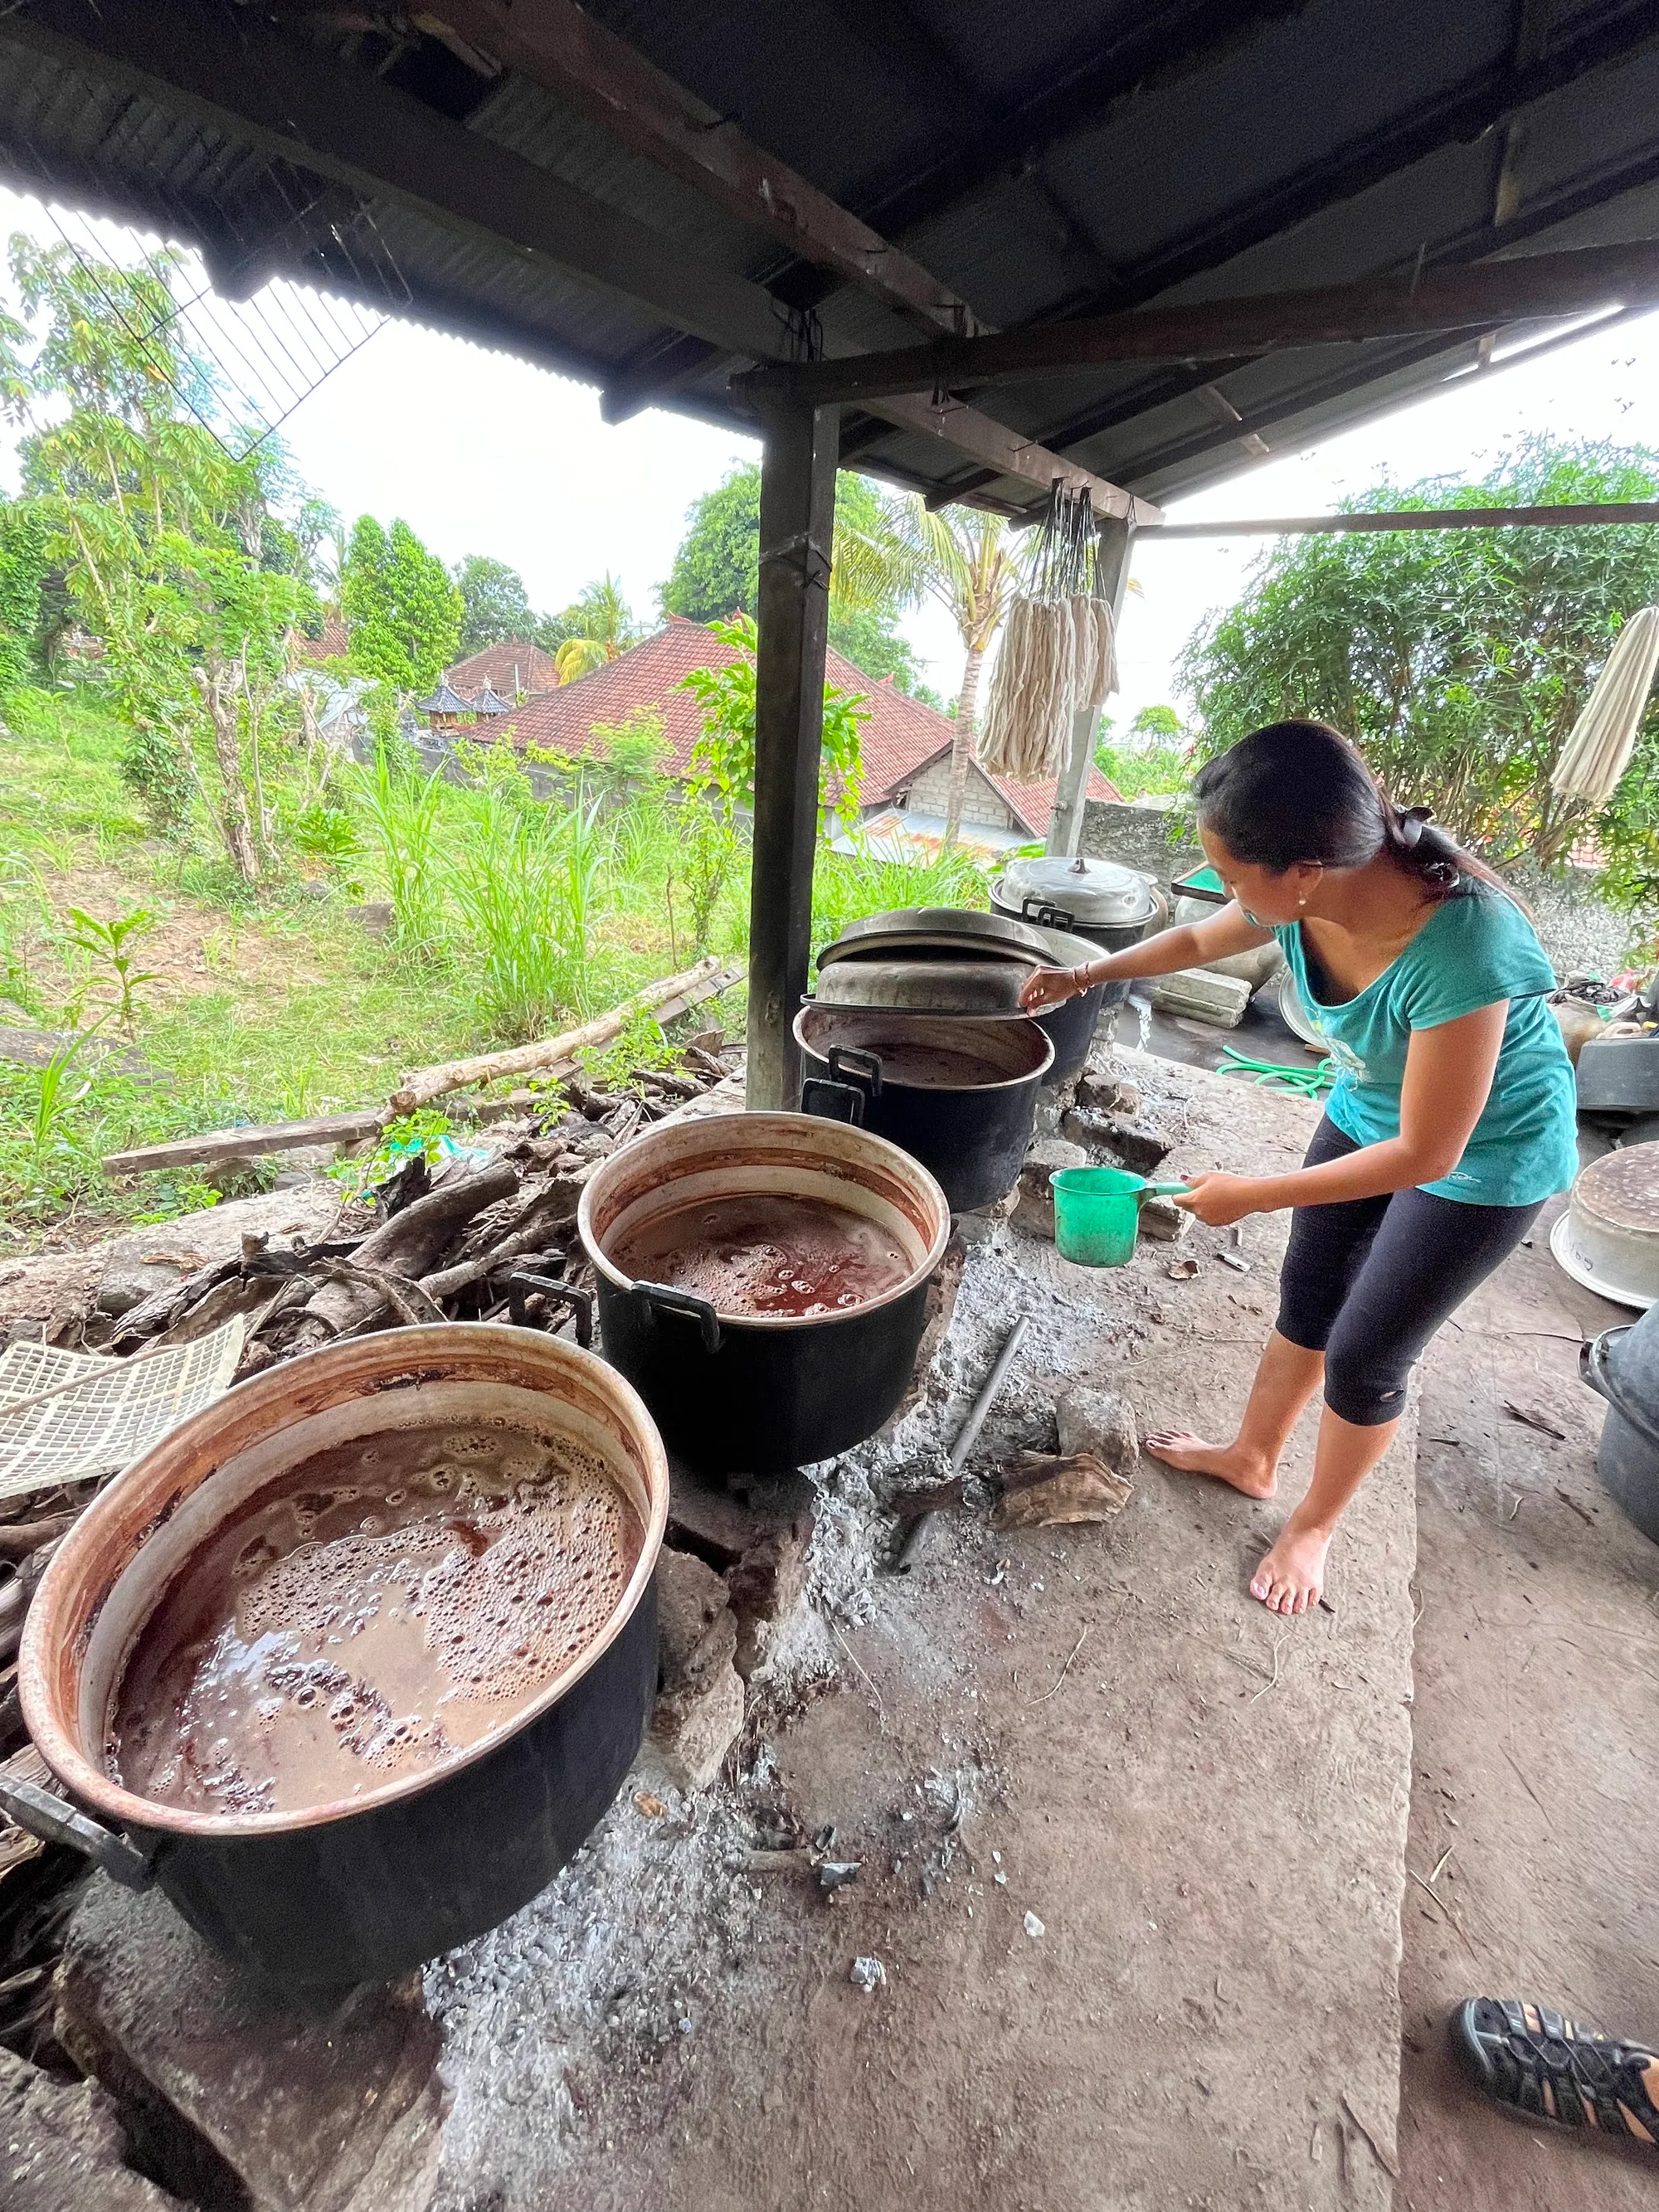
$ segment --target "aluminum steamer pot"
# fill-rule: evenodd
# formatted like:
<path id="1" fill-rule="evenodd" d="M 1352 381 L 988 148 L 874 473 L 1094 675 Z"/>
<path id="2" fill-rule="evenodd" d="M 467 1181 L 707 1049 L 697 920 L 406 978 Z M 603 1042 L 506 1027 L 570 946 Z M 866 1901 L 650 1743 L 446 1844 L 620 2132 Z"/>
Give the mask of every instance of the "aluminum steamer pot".
<path id="1" fill-rule="evenodd" d="M 1079 857 L 1047 856 L 1013 862 L 989 887 L 994 912 L 1042 928 L 1054 928 L 1087 939 L 1108 953 L 1127 950 L 1166 926 L 1170 907 L 1163 893 L 1138 872 L 1113 862 Z M 1127 985 L 1113 988 L 1127 996 Z"/>
<path id="2" fill-rule="evenodd" d="M 872 1435 L 896 1408 L 908 1388 L 926 1322 L 928 1285 L 942 1257 L 951 1227 L 945 1196 L 927 1170 L 894 1146 L 858 1128 L 795 1114 L 754 1112 L 678 1123 L 646 1132 L 609 1158 L 582 1191 L 578 1231 L 597 1279 L 599 1322 L 605 1354 L 639 1391 L 676 1458 L 703 1475 L 776 1473 L 832 1457 Z M 633 1280 L 609 1255 L 651 1220 L 711 1200 L 757 1194 L 818 1199 L 877 1221 L 896 1237 L 909 1264 L 902 1282 L 875 1298 L 833 1314 L 805 1316 L 732 1315 L 678 1288 Z"/>
<path id="3" fill-rule="evenodd" d="M 1030 1017 L 977 1020 L 957 1016 L 850 1011 L 809 1005 L 799 1012 L 793 1025 L 804 1060 L 803 1106 L 807 1113 L 849 1120 L 901 1146 L 935 1177 L 953 1212 L 969 1211 L 1003 1197 L 1017 1179 L 1032 1138 L 1039 1087 L 1048 1077 L 1055 1051 L 1048 1035 Z"/>
<path id="4" fill-rule="evenodd" d="M 1611 1328 L 1580 1348 L 1582 1378 L 1607 1401 L 1608 1408 L 1597 1450 L 1597 1469 L 1605 1487 L 1628 1517 L 1650 1539 L 1659 1543 L 1659 1304 L 1655 1304 L 1635 1324 Z"/>
<path id="5" fill-rule="evenodd" d="M 658 1434 L 632 1388 L 592 1354 L 543 1336 L 496 1325 L 448 1324 L 391 1330 L 301 1357 L 243 1383 L 167 1435 L 94 1500 L 64 1540 L 36 1591 L 21 1642 L 19 1681 L 22 1713 L 35 1744 L 78 1809 L 27 1785 L 0 1780 L 0 1804 L 27 1829 L 80 1850 L 129 1887 L 159 1886 L 198 1933 L 238 1964 L 280 1982 L 335 1985 L 389 1978 L 493 1927 L 538 1893 L 575 1853 L 610 1804 L 635 1756 L 657 1681 L 655 1565 L 665 1527 L 669 1472 Z M 569 1438 L 601 1459 L 641 1519 L 645 1542 L 620 1604 L 598 1639 L 495 1729 L 441 1767 L 299 1813 L 205 1814 L 153 1802 L 125 1790 L 106 1773 L 102 1753 L 109 1711 L 128 1652 L 195 1550 L 272 1480 L 318 1451 L 447 1420 L 503 1424 Z"/>

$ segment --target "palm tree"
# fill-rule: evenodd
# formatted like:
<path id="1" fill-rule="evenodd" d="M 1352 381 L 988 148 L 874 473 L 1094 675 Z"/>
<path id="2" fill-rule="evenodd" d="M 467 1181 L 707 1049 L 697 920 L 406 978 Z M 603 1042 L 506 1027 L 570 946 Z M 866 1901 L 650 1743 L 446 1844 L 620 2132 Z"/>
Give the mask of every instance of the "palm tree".
<path id="1" fill-rule="evenodd" d="M 607 571 L 602 581 L 589 582 L 564 617 L 572 630 L 555 655 L 557 681 L 562 684 L 589 673 L 617 658 L 640 638 L 641 631 L 618 583 Z"/>
<path id="2" fill-rule="evenodd" d="M 913 607 L 929 596 L 946 608 L 957 623 L 966 655 L 953 737 L 943 848 L 948 850 L 957 842 L 975 734 L 975 708 L 984 658 L 1013 593 L 1018 566 L 1003 518 L 964 507 L 933 512 L 915 494 L 882 500 L 873 525 L 837 526 L 831 596 L 848 606 Z"/>

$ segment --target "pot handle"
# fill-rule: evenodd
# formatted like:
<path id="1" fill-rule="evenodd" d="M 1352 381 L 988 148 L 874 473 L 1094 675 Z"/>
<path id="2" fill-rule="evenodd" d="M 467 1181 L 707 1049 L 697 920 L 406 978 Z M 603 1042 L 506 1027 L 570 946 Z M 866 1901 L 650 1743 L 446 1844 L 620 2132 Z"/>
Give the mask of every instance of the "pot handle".
<path id="1" fill-rule="evenodd" d="M 857 1127 L 862 1127 L 866 1093 L 854 1085 L 819 1078 L 808 1078 L 802 1085 L 802 1112 L 814 1117 L 833 1119 Z"/>
<path id="2" fill-rule="evenodd" d="M 527 1313 L 528 1297 L 539 1292 L 551 1304 L 568 1305 L 575 1314 L 577 1346 L 584 1349 L 592 1348 L 593 1330 L 593 1297 L 590 1292 L 557 1277 L 531 1271 L 515 1271 L 507 1279 L 511 1322 L 520 1327 L 536 1327 Z"/>
<path id="3" fill-rule="evenodd" d="M 1609 1403 L 1614 1402 L 1608 1382 L 1607 1355 L 1610 1342 L 1622 1339 L 1628 1332 L 1629 1324 L 1606 1330 L 1595 1339 L 1582 1341 L 1579 1351 L 1580 1380 Z"/>
<path id="4" fill-rule="evenodd" d="M 699 1322 L 704 1350 L 712 1355 L 719 1351 L 723 1340 L 723 1332 L 714 1307 L 707 1300 L 671 1286 L 648 1282 L 635 1282 L 630 1293 L 653 1317 L 658 1310 L 666 1310 L 686 1315 Z"/>
<path id="5" fill-rule="evenodd" d="M 1036 927 L 1068 933 L 1074 931 L 1076 918 L 1073 912 L 1055 905 L 1036 894 L 1030 894 L 1021 902 L 1020 918 Z"/>
<path id="6" fill-rule="evenodd" d="M 17 1826 L 45 1843 L 65 1846 L 90 1859 L 121 1886 L 137 1892 L 149 1888 L 155 1880 L 154 1860 L 120 1835 L 100 1825 L 52 1793 L 20 1778 L 0 1774 L 0 1807 Z"/>
<path id="7" fill-rule="evenodd" d="M 1580 1376 L 1656 1451 L 1659 1451 L 1659 1429 L 1650 1410 L 1633 1403 L 1607 1363 L 1609 1345 L 1626 1335 L 1632 1324 L 1607 1329 L 1593 1340 L 1580 1344 Z"/>
<path id="8" fill-rule="evenodd" d="M 880 1097 L 883 1086 L 883 1062 L 878 1054 L 863 1048 L 836 1045 L 830 1047 L 827 1058 L 831 1079 L 843 1082 L 849 1077 L 864 1079 L 871 1098 Z"/>

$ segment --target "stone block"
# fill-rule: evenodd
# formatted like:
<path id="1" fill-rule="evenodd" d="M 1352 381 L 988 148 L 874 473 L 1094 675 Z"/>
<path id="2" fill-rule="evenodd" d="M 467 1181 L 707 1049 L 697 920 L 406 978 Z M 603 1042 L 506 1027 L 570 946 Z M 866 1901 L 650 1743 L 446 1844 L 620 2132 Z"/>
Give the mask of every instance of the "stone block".
<path id="1" fill-rule="evenodd" d="M 1158 979 L 1152 994 L 1152 1005 L 1166 1012 L 1187 1016 L 1214 1025 L 1231 1029 L 1237 1026 L 1251 998 L 1251 986 L 1243 978 L 1218 975 L 1202 968 L 1180 972 Z"/>
<path id="2" fill-rule="evenodd" d="M 695 1683 L 659 1697 L 650 1725 L 653 1739 L 679 1787 L 696 1792 L 711 1787 L 718 1777 L 726 1755 L 741 1732 L 744 1716 L 744 1686 L 730 1658 Z"/>
<path id="3" fill-rule="evenodd" d="M 1086 1071 L 1079 1079 L 1075 1100 L 1079 1107 L 1092 1113 L 1136 1115 L 1140 1109 L 1140 1093 L 1134 1085 L 1109 1071 Z"/>
<path id="4" fill-rule="evenodd" d="M 657 1573 L 659 1631 L 659 1681 L 665 1692 L 696 1690 L 731 1661 L 736 1646 L 737 1620 L 730 1607 L 726 1582 L 701 1559 L 665 1547 L 659 1554 Z"/>
<path id="5" fill-rule="evenodd" d="M 1053 1194 L 1048 1180 L 1051 1174 L 1064 1169 L 1089 1165 L 1089 1155 L 1082 1146 L 1060 1137 L 1041 1137 L 1031 1146 L 1021 1170 L 1012 1218 L 1016 1225 L 1032 1234 L 1052 1238 L 1054 1234 Z"/>
<path id="6" fill-rule="evenodd" d="M 1081 1387 L 1068 1392 L 1057 1407 L 1059 1452 L 1063 1458 L 1086 1453 L 1096 1455 L 1113 1473 L 1132 1480 L 1136 1470 L 1139 1449 L 1135 1414 L 1129 1401 L 1119 1393 Z"/>
<path id="7" fill-rule="evenodd" d="M 756 1540 L 729 1572 L 727 1580 L 738 1628 L 734 1662 L 738 1674 L 747 1683 L 768 1657 L 777 1627 L 793 1613 L 805 1598 L 813 1520 L 808 1513 L 784 1530 L 770 1532 Z"/>
<path id="8" fill-rule="evenodd" d="M 1104 1119 L 1104 1139 L 1108 1148 L 1131 1170 L 1148 1176 L 1154 1175 L 1171 1150 L 1171 1139 L 1155 1123 L 1146 1118 L 1112 1114 Z"/>
<path id="9" fill-rule="evenodd" d="M 1145 1200 L 1140 1206 L 1139 1227 L 1140 1235 L 1158 1241 L 1174 1242 L 1186 1236 L 1191 1228 L 1193 1215 L 1176 1205 L 1172 1198 L 1156 1196 Z"/>
<path id="10" fill-rule="evenodd" d="M 0 2047 L 0 2199 L 9 2212 L 183 2212 L 180 2200 L 131 2171 L 125 2162 L 126 2137 L 112 2099 L 93 2081 L 64 2083 Z"/>
<path id="11" fill-rule="evenodd" d="M 426 2212 L 436 2187 L 447 2094 L 438 2073 L 441 2033 L 423 2008 L 418 1974 L 394 1984 L 302 1996 L 264 1989 L 238 1972 L 188 1927 L 158 1890 L 135 1897 L 97 1875 L 71 1918 L 59 1972 L 57 2036 L 72 2057 L 114 2094 L 146 2165 L 198 2203 L 233 2204 L 236 2187 L 248 2212 Z"/>

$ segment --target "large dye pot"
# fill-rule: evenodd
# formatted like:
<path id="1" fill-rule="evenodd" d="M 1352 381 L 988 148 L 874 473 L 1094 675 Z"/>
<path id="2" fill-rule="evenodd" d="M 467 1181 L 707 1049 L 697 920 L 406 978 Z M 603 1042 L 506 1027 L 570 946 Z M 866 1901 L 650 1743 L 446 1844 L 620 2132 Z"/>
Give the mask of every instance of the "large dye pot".
<path id="1" fill-rule="evenodd" d="M 629 1384 L 589 1352 L 500 1325 L 450 1324 L 389 1331 L 299 1358 L 243 1384 L 177 1429 L 124 1473 L 80 1517 L 44 1577 L 27 1618 L 20 1658 L 20 1698 L 32 1738 L 73 1802 L 0 1780 L 0 1804 L 25 1827 L 83 1850 L 128 1887 L 158 1885 L 202 1936 L 241 1965 L 289 1983 L 341 1984 L 391 1977 L 495 1925 L 535 1895 L 575 1852 L 610 1804 L 635 1756 L 657 1679 L 654 1566 L 666 1521 L 668 1470 L 658 1434 Z M 472 1706 L 469 1741 L 415 1771 L 391 1745 L 391 1772 L 377 1779 L 385 1746 L 367 1755 L 350 1793 L 283 1810 L 211 1810 L 125 1786 L 115 1751 L 130 1677 L 174 1603 L 185 1607 L 202 1561 L 226 1545 L 240 1572 L 262 1565 L 237 1554 L 243 1530 L 287 1504 L 295 1470 L 378 1463 L 390 1509 L 419 1437 L 524 1447 L 545 1468 L 577 1467 L 633 1518 L 601 1626 L 543 1680 L 531 1674 L 489 1725 L 490 1698 Z M 503 1655 L 535 1657 L 538 1586 L 522 1575 L 492 1598 Z M 362 1679 L 371 1662 L 352 1647 L 393 1632 L 372 1560 L 359 1617 L 343 1624 L 333 1672 Z M 497 1556 L 471 1510 L 438 1525 L 482 1563 Z M 533 1480 L 512 1494 L 519 1510 L 535 1510 Z M 311 1577 L 320 1546 L 289 1555 Z M 345 1493 L 305 1492 L 311 1513 Z M 210 1741 L 202 1765 L 222 1756 Z M 353 1726 L 325 1705 L 331 1725 Z"/>
<path id="2" fill-rule="evenodd" d="M 927 1291 L 951 1233 L 946 1197 L 928 1171 L 891 1144 L 858 1128 L 795 1114 L 748 1113 L 668 1125 L 646 1133 L 609 1158 L 582 1192 L 579 1232 L 597 1277 L 599 1325 L 605 1354 L 639 1390 L 674 1455 L 705 1475 L 773 1473 L 829 1458 L 872 1435 L 898 1407 L 910 1378 L 927 1317 Z"/>
<path id="3" fill-rule="evenodd" d="M 807 1113 L 848 1119 L 902 1147 L 936 1177 L 953 1212 L 969 1211 L 1004 1196 L 1017 1179 L 1032 1138 L 1038 1090 L 1054 1064 L 1054 1045 L 1037 1023 L 1027 1017 L 988 1019 L 848 1010 L 808 1005 L 797 1014 L 793 1028 L 804 1055 L 803 1105 Z"/>

